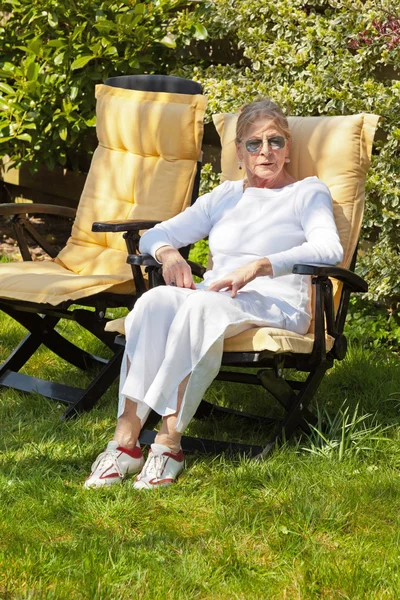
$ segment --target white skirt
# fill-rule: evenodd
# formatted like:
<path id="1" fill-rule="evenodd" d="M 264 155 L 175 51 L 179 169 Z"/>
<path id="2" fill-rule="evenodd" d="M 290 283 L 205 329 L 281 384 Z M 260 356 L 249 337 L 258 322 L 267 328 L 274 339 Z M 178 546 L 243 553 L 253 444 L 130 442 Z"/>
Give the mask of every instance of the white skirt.
<path id="1" fill-rule="evenodd" d="M 307 330 L 308 324 L 294 319 L 281 309 L 279 299 L 265 297 L 255 291 L 241 291 L 232 299 L 229 292 L 214 292 L 202 289 L 193 290 L 168 286 L 161 286 L 150 290 L 138 300 L 126 319 L 126 347 L 121 369 L 118 417 L 124 412 L 126 398 L 137 403 L 137 414 L 143 424 L 151 409 L 164 416 L 176 413 L 178 387 L 185 377 L 191 373 L 179 413 L 176 427 L 179 432 L 183 432 L 193 416 L 203 397 L 204 393 L 219 371 L 222 357 L 224 338 L 232 337 L 254 326 L 267 326 L 297 330 L 299 334 Z"/>

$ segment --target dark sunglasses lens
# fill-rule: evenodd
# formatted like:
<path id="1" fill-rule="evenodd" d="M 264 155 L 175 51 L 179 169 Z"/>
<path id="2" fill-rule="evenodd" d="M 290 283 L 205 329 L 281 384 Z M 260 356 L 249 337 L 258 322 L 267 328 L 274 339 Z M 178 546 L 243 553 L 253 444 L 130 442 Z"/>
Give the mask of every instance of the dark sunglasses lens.
<path id="1" fill-rule="evenodd" d="M 245 144 L 246 150 L 250 153 L 254 153 L 259 152 L 263 144 L 263 140 L 256 138 L 248 140 Z M 274 136 L 268 139 L 268 144 L 271 149 L 275 150 L 279 150 L 284 148 L 286 141 L 283 136 Z"/>
<path id="2" fill-rule="evenodd" d="M 245 144 L 246 150 L 250 153 L 255 153 L 259 151 L 262 145 L 262 140 L 260 139 L 249 139 Z"/>
<path id="3" fill-rule="evenodd" d="M 283 149 L 285 145 L 286 139 L 282 136 L 275 136 L 268 139 L 268 143 L 270 147 L 274 150 Z"/>

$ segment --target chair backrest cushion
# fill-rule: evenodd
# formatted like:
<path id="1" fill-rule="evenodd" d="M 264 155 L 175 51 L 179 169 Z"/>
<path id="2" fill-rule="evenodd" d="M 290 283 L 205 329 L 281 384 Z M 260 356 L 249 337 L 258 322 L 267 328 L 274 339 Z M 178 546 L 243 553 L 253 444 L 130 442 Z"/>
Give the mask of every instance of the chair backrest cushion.
<path id="1" fill-rule="evenodd" d="M 349 268 L 360 235 L 365 199 L 365 181 L 370 162 L 374 136 L 379 116 L 365 113 L 349 116 L 315 117 L 288 117 L 292 138 L 288 171 L 298 180 L 311 176 L 317 176 L 328 186 L 332 194 L 334 215 L 344 252 L 344 256 L 341 267 Z M 243 179 L 246 171 L 239 169 L 235 143 L 237 114 L 214 114 L 213 120 L 221 139 L 222 150 L 221 159 L 221 181 Z M 339 305 L 342 287 L 338 281 L 333 281 L 335 310 Z M 314 321 L 312 320 L 309 331 L 314 331 Z"/>
<path id="2" fill-rule="evenodd" d="M 335 218 L 344 252 L 343 266 L 348 269 L 359 237 L 364 207 L 365 193 L 365 178 L 370 162 L 374 134 L 379 117 L 371 114 L 358 114 L 351 116 L 314 117 L 289 117 L 288 121 L 292 136 L 290 159 L 288 170 L 292 176 L 299 180 L 309 176 L 317 176 L 328 186 L 332 194 Z M 221 180 L 239 180 L 245 176 L 244 170 L 239 170 L 235 145 L 237 114 L 219 114 L 213 116 L 214 123 L 221 139 L 222 150 L 221 161 L 222 172 Z"/>
<path id="3" fill-rule="evenodd" d="M 70 239 L 55 261 L 78 274 L 121 274 L 126 281 L 131 281 L 131 269 L 126 263 L 126 246 L 121 234 L 93 233 L 91 229 L 93 221 L 141 219 L 148 220 L 165 220 L 179 213 L 190 204 L 192 187 L 201 150 L 204 114 L 207 102 L 205 96 L 123 89 L 104 85 L 96 85 L 97 110 L 97 134 L 99 143 L 94 155 L 78 208 Z"/>

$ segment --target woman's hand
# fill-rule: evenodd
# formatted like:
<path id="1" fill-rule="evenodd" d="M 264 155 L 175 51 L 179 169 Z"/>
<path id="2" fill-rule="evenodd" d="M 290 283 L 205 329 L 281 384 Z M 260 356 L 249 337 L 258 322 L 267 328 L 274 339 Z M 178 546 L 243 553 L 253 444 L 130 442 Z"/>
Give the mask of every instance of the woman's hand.
<path id="1" fill-rule="evenodd" d="M 190 266 L 176 249 L 171 246 L 162 246 L 157 250 L 155 255 L 157 260 L 162 264 L 162 272 L 166 285 L 175 285 L 183 288 L 196 289 L 193 280 Z"/>
<path id="2" fill-rule="evenodd" d="M 267 257 L 251 262 L 236 270 L 230 274 L 211 284 L 208 289 L 211 291 L 219 291 L 223 289 L 231 289 L 231 298 L 235 297 L 238 291 L 251 281 L 260 276 L 269 276 L 273 275 L 272 265 Z"/>

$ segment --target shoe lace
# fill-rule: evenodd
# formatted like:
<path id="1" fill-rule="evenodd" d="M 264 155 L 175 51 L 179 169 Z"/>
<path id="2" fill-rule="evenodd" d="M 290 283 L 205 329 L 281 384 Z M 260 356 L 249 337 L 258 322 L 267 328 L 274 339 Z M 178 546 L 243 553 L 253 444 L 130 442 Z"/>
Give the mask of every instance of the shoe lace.
<path id="1" fill-rule="evenodd" d="M 144 470 L 146 473 L 142 473 L 149 477 L 159 479 L 162 474 L 165 462 L 165 457 L 161 454 L 157 454 L 152 452 L 148 457 Z"/>
<path id="2" fill-rule="evenodd" d="M 92 466 L 92 472 L 99 468 L 101 469 L 105 469 L 111 466 L 115 467 L 119 475 L 122 477 L 122 472 L 115 453 L 114 451 L 106 450 L 100 454 L 95 461 Z"/>

